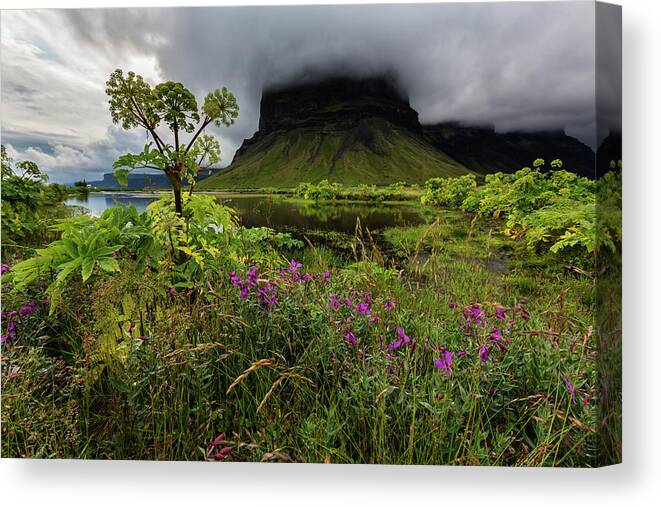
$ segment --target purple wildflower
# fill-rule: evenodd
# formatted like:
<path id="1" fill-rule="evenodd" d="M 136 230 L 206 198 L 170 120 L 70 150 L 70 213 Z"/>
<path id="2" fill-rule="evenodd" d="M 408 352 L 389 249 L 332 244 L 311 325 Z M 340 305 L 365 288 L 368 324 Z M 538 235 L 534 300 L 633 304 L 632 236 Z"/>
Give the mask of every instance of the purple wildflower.
<path id="1" fill-rule="evenodd" d="M 470 326 L 474 324 L 479 325 L 483 323 L 483 318 L 485 315 L 483 311 L 479 305 L 475 304 L 465 308 L 463 312 L 466 319 L 466 325 Z"/>
<path id="2" fill-rule="evenodd" d="M 458 306 L 454 303 L 452 302 L 451 301 L 448 305 L 449 308 L 453 310 Z"/>
<path id="3" fill-rule="evenodd" d="M 15 338 L 16 322 L 17 321 L 11 320 L 10 320 L 7 325 L 7 334 L 0 336 L 0 343 L 3 343 L 11 341 Z M 14 313 L 16 312 L 11 312 Z"/>
<path id="4" fill-rule="evenodd" d="M 257 267 L 253 266 L 250 271 L 246 277 L 248 281 L 249 286 L 252 287 L 257 284 L 257 283 L 259 279 L 257 273 Z"/>
<path id="5" fill-rule="evenodd" d="M 486 363 L 488 359 L 489 352 L 487 347 L 485 346 L 487 345 L 482 345 L 480 348 L 479 353 L 482 363 Z"/>
<path id="6" fill-rule="evenodd" d="M 246 299 L 249 293 L 249 289 L 246 285 L 245 287 L 242 287 L 240 295 L 241 299 Z"/>
<path id="7" fill-rule="evenodd" d="M 2 275 L 8 271 L 9 271 L 10 267 L 10 265 L 6 263 L 2 263 L 4 264 L 1 264 L 0 269 L 1 270 L 0 275 Z"/>
<path id="8" fill-rule="evenodd" d="M 38 307 L 38 303 L 36 301 L 32 300 L 27 304 L 21 307 L 18 312 L 21 317 L 25 317 L 30 315 L 35 312 Z"/>
<path id="9" fill-rule="evenodd" d="M 290 273 L 294 273 L 295 272 L 302 267 L 302 263 L 299 262 L 294 260 L 291 260 L 289 265 L 288 270 Z"/>
<path id="10" fill-rule="evenodd" d="M 403 329 L 404 328 L 398 327 L 396 328 L 396 332 L 401 340 L 402 340 L 406 343 L 409 344 L 411 341 L 410 337 L 406 335 Z"/>
<path id="11" fill-rule="evenodd" d="M 449 376 L 452 374 L 452 370 L 453 354 L 447 349 L 443 347 L 440 358 L 435 359 L 434 362 L 435 366 L 443 371 L 445 375 Z"/>
<path id="12" fill-rule="evenodd" d="M 468 353 L 464 350 L 460 350 L 454 353 L 456 358 L 460 358 L 466 355 Z"/>
<path id="13" fill-rule="evenodd" d="M 387 350 L 394 350 L 398 348 L 402 345 L 403 341 L 401 338 L 400 339 L 395 341 L 392 343 L 387 345 Z"/>
<path id="14" fill-rule="evenodd" d="M 495 318 L 504 322 L 507 309 L 496 306 L 495 309 Z"/>
<path id="15" fill-rule="evenodd" d="M 343 302 L 344 306 L 348 308 L 351 308 L 353 305 L 352 301 L 348 298 L 345 298 Z"/>
<path id="16" fill-rule="evenodd" d="M 370 310 L 369 305 L 368 303 L 360 303 L 355 306 L 355 310 L 359 315 L 364 316 L 370 314 Z"/>
<path id="17" fill-rule="evenodd" d="M 379 319 L 377 315 L 372 315 L 370 319 L 369 320 L 369 324 L 373 326 L 374 325 L 378 323 Z"/>
<path id="18" fill-rule="evenodd" d="M 325 283 L 326 282 L 330 281 L 330 273 L 329 271 L 325 271 L 324 273 L 323 271 L 322 278 Z"/>
<path id="19" fill-rule="evenodd" d="M 350 331 L 348 331 L 345 336 L 345 340 L 350 344 L 353 346 L 357 345 L 356 344 L 356 338 L 354 334 Z"/>
<path id="20" fill-rule="evenodd" d="M 389 300 L 385 302 L 384 306 L 385 310 L 389 310 L 393 309 L 396 305 L 396 302 L 393 300 Z"/>
<path id="21" fill-rule="evenodd" d="M 238 275 L 237 276 L 235 271 L 232 271 L 230 274 L 230 279 L 234 287 L 240 287 L 241 285 L 241 279 Z"/>
<path id="22" fill-rule="evenodd" d="M 174 287 L 169 287 L 168 292 L 169 295 L 171 299 L 173 299 L 175 295 L 175 291 Z"/>
<path id="23" fill-rule="evenodd" d="M 571 400 L 572 404 L 576 404 L 576 395 L 575 390 L 573 385 L 567 378 L 563 376 L 563 382 L 565 383 L 567 390 L 571 397 Z"/>
<path id="24" fill-rule="evenodd" d="M 340 302 L 337 295 L 335 294 L 330 294 L 329 308 L 336 311 L 340 308 Z"/>

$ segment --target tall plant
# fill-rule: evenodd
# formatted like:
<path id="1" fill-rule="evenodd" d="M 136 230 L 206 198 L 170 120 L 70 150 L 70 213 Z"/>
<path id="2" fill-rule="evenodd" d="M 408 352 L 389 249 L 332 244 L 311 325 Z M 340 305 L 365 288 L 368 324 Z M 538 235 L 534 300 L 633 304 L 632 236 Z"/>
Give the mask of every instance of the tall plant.
<path id="1" fill-rule="evenodd" d="M 138 128 L 145 129 L 153 141 L 146 144 L 142 152 L 137 154 L 129 153 L 120 157 L 114 164 L 115 176 L 119 183 L 124 185 L 128 184 L 128 173 L 137 168 L 157 169 L 164 172 L 172 186 L 176 211 L 179 216 L 183 214 L 182 195 L 182 183 L 185 179 L 193 186 L 198 171 L 203 161 L 209 167 L 220 160 L 220 145 L 211 135 L 201 135 L 209 125 L 230 127 L 238 116 L 239 107 L 235 97 L 226 87 L 208 93 L 200 110 L 194 95 L 180 83 L 169 81 L 151 87 L 141 76 L 129 71 L 125 76 L 121 69 L 116 69 L 106 84 L 106 93 L 109 97 L 109 105 L 112 121 L 127 130 Z M 183 134 L 191 134 L 189 142 L 183 142 Z"/>

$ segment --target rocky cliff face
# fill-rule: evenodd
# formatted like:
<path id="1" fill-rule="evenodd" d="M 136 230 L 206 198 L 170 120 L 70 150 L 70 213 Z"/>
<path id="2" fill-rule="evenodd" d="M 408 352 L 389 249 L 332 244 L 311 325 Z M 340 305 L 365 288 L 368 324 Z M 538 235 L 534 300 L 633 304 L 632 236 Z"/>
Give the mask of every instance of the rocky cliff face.
<path id="1" fill-rule="evenodd" d="M 379 118 L 397 126 L 421 133 L 417 112 L 410 107 L 408 97 L 398 91 L 393 80 L 385 77 L 372 79 L 355 80 L 343 78 L 333 79 L 320 83 L 264 92 L 260 106 L 259 133 L 266 134 L 276 131 L 286 131 L 292 128 L 327 130 L 352 128 L 362 120 L 373 118 Z"/>
<path id="2" fill-rule="evenodd" d="M 381 78 L 357 80 L 338 78 L 314 84 L 265 91 L 261 100 L 259 130 L 237 150 L 233 162 L 223 173 L 204 182 L 202 188 L 253 188 L 267 186 L 292 187 L 303 181 L 317 182 L 323 179 L 350 184 L 387 184 L 398 181 L 421 183 L 434 176 L 455 176 L 470 173 L 466 168 L 429 144 L 424 138 L 417 112 L 411 108 L 407 97 L 399 91 L 391 79 Z"/>
<path id="3" fill-rule="evenodd" d="M 261 103 L 259 129 L 252 138 L 245 140 L 227 169 L 201 183 L 201 188 L 222 188 L 293 187 L 302 181 L 317 182 L 323 179 L 349 184 L 387 184 L 398 181 L 421 183 L 432 177 L 458 176 L 466 173 L 512 172 L 531 164 L 537 158 L 544 158 L 547 162 L 560 157 L 566 169 L 594 178 L 595 154 L 589 147 L 560 131 L 528 133 L 521 132 L 500 134 L 487 127 L 466 127 L 454 122 L 421 127 L 416 111 L 411 108 L 407 96 L 398 89 L 392 79 L 382 77 L 360 80 L 343 78 L 331 79 L 324 82 L 264 91 Z"/>
<path id="4" fill-rule="evenodd" d="M 496 133 L 492 127 L 466 127 L 454 122 L 449 122 L 424 127 L 425 138 L 437 148 L 472 170 L 479 173 L 506 172 L 513 172 L 525 166 L 531 166 L 534 159 L 541 158 L 548 163 L 554 159 L 561 159 L 565 169 L 590 178 L 595 178 L 595 153 L 586 145 L 561 131 L 522 132 Z"/>

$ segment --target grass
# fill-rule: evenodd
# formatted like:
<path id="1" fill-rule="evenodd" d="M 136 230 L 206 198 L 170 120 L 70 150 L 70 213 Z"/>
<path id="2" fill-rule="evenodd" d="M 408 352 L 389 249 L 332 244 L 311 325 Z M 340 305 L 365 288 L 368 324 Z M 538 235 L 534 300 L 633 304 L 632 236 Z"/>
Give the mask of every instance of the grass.
<path id="1" fill-rule="evenodd" d="M 409 183 L 422 183 L 432 177 L 447 177 L 467 174 L 471 171 L 434 148 L 421 138 L 409 132 L 375 122 L 369 126 L 374 138 L 366 144 L 351 136 L 351 132 L 336 132 L 292 131 L 286 134 L 276 133 L 261 137 L 247 147 L 245 152 L 237 154 L 228 169 L 201 181 L 198 185 L 200 190 L 270 187 L 295 187 L 302 181 L 316 183 L 325 179 L 351 186 L 366 185 L 385 185 L 402 181 Z"/>
<path id="2" fill-rule="evenodd" d="M 260 283 L 277 282 L 278 301 L 267 313 L 253 291 L 245 300 L 229 279 L 230 265 L 244 281 L 252 263 L 249 258 L 218 263 L 204 272 L 204 280 L 194 288 L 179 288 L 169 297 L 169 267 L 136 276 L 126 263 L 119 274 L 101 277 L 91 284 L 73 283 L 66 288 L 58 314 L 48 318 L 41 285 L 28 294 L 3 294 L 4 310 L 13 309 L 33 298 L 41 302 L 40 310 L 20 320 L 17 339 L 2 350 L 2 457 L 34 457 L 183 460 L 213 460 L 221 447 L 229 448 L 219 459 L 234 461 L 302 461 L 306 462 L 545 466 L 592 466 L 618 460 L 617 435 L 604 447 L 600 422 L 614 416 L 600 393 L 596 335 L 590 332 L 596 308 L 594 279 L 567 269 L 555 259 L 527 253 L 501 234 L 497 223 L 477 222 L 457 211 L 433 210 L 426 225 L 371 233 L 358 227 L 355 236 L 314 237 L 304 249 L 283 249 L 259 266 Z M 477 303 L 491 316 L 496 305 L 508 309 L 514 319 L 507 353 L 493 346 L 486 364 L 477 353 L 491 327 L 466 328 L 462 308 Z M 329 309 L 331 294 L 358 302 L 369 292 L 372 314 L 380 318 L 376 325 L 344 308 Z M 295 282 L 277 272 L 291 257 L 302 261 L 300 272 L 315 273 L 315 281 Z M 434 365 L 443 348 L 468 354 L 455 360 L 449 376 Z M 389 350 L 384 346 L 394 341 L 399 326 L 416 344 Z M 572 383 L 578 399 L 574 404 L 563 377 Z M 517 304 L 523 300 L 530 317 L 526 322 Z M 349 329 L 358 339 L 354 347 L 345 338 Z M 390 300 L 397 302 L 391 311 L 383 306 Z M 208 446 L 216 438 L 217 446 L 210 452 Z"/>

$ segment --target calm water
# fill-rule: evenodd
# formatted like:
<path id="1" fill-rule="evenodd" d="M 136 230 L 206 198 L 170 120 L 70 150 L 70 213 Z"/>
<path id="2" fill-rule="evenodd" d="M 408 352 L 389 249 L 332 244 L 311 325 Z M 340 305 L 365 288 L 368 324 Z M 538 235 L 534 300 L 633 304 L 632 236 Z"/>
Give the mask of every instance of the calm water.
<path id="1" fill-rule="evenodd" d="M 266 196 L 234 194 L 217 196 L 218 201 L 237 210 L 242 224 L 249 227 L 266 226 L 279 230 L 308 230 L 315 229 L 353 233 L 358 217 L 363 225 L 374 231 L 393 226 L 415 225 L 425 222 L 416 207 L 407 205 L 355 204 L 344 203 L 328 204 L 306 203 L 288 200 L 279 196 Z M 86 197 L 79 197 L 67 199 L 66 204 L 87 207 L 91 214 L 98 216 L 106 209 L 119 203 L 124 204 L 132 204 L 140 211 L 144 210 L 148 204 L 156 200 L 159 196 L 147 194 L 112 193 L 91 193 Z"/>

